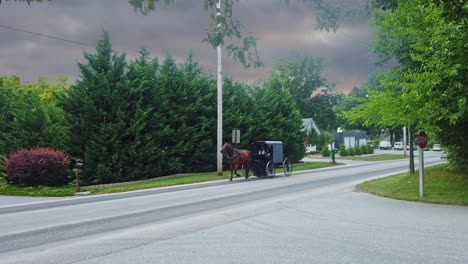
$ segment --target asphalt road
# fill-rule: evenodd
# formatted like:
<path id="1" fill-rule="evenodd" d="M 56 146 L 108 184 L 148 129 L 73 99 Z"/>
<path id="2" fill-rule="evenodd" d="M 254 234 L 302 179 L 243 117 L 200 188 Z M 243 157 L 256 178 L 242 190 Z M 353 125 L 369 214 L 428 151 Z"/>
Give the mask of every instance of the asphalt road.
<path id="1" fill-rule="evenodd" d="M 407 170 L 403 160 L 377 163 L 363 163 L 296 173 L 289 177 L 282 176 L 269 179 L 239 179 L 231 183 L 224 181 L 112 195 L 44 201 L 6 206 L 0 206 L 0 263 L 338 263 L 468 263 L 468 255 L 464 249 L 468 248 L 468 209 L 464 207 L 411 203 L 380 198 L 355 191 L 354 185 L 364 180 Z M 440 163 L 440 157 L 427 157 L 426 164 Z"/>

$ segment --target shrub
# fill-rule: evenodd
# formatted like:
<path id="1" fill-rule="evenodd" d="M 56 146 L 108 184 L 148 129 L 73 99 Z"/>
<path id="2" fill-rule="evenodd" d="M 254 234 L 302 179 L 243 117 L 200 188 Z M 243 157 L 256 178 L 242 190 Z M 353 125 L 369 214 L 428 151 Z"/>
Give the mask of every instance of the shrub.
<path id="1" fill-rule="evenodd" d="M 31 149 L 21 149 L 9 155 L 9 159 L 5 161 L 5 166 L 7 173 L 8 181 L 13 184 L 24 186 L 36 186 L 40 185 L 53 186 L 58 186 L 66 184 L 68 179 L 67 174 L 67 170 L 69 163 L 69 159 L 62 151 L 58 151 L 48 148 L 33 148 Z"/>
<path id="2" fill-rule="evenodd" d="M 374 152 L 374 150 L 372 146 L 368 145 L 367 146 L 367 150 L 368 154 L 373 154 Z"/>
<path id="3" fill-rule="evenodd" d="M 329 151 L 328 146 L 325 145 L 322 149 L 321 153 L 323 157 L 329 157 L 331 154 L 330 149 Z"/>
<path id="4" fill-rule="evenodd" d="M 355 154 L 359 156 L 360 155 L 362 155 L 361 148 L 358 146 L 357 146 L 353 149 L 355 150 Z"/>
<path id="5" fill-rule="evenodd" d="M 364 155 L 368 154 L 368 149 L 366 145 L 362 145 L 360 148 L 362 156 L 363 155 Z"/>
<path id="6" fill-rule="evenodd" d="M 348 151 L 346 149 L 345 145 L 340 145 L 338 153 L 339 153 L 339 155 L 343 157 L 348 156 Z"/>
<path id="7" fill-rule="evenodd" d="M 6 177 L 6 173 L 4 165 L 5 162 L 4 161 L 6 160 L 6 156 L 5 156 L 1 154 L 0 155 L 0 180 L 8 178 Z"/>
<path id="8" fill-rule="evenodd" d="M 351 147 L 346 151 L 348 151 L 348 155 L 351 156 L 355 156 L 356 154 L 355 149 L 352 147 Z"/>

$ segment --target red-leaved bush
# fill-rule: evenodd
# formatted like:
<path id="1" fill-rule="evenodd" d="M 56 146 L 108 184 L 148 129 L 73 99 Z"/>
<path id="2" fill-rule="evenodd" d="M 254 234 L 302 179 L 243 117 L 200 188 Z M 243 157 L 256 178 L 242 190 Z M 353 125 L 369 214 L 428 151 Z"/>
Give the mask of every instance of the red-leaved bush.
<path id="1" fill-rule="evenodd" d="M 58 186 L 66 184 L 68 179 L 67 172 L 69 161 L 68 157 L 61 151 L 54 150 L 49 148 L 34 148 L 30 149 L 21 149 L 14 152 L 9 155 L 9 159 L 5 161 L 5 167 L 7 172 L 9 183 L 25 186 L 36 186 L 40 185 L 51 186 Z"/>

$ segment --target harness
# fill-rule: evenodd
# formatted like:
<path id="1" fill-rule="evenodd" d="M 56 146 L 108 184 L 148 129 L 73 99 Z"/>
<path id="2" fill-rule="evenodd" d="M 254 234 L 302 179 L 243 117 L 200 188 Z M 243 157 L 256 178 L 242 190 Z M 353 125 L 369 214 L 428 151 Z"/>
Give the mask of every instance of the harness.
<path id="1" fill-rule="evenodd" d="M 229 149 L 226 149 L 227 154 L 228 153 L 228 157 L 230 161 L 232 161 L 238 159 L 243 163 L 246 161 L 247 161 L 251 160 L 247 158 L 247 159 L 243 157 L 242 152 L 245 150 L 238 150 L 238 149 L 231 146 L 230 147 Z M 229 157 L 229 156 L 231 153 L 228 152 L 231 152 L 232 150 L 232 156 Z"/>
<path id="2" fill-rule="evenodd" d="M 230 160 L 239 159 L 242 161 L 244 161 L 244 159 L 240 153 L 240 151 L 238 149 L 234 148 L 232 157 L 230 157 Z"/>

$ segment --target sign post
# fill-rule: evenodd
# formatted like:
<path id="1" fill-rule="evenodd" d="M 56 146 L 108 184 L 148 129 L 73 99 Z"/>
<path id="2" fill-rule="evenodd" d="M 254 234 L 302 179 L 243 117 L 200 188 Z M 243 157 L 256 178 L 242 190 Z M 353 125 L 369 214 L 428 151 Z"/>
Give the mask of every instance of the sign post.
<path id="1" fill-rule="evenodd" d="M 420 197 L 423 197 L 424 193 L 424 153 L 423 149 L 426 147 L 427 143 L 427 137 L 426 133 L 422 130 L 420 130 L 418 134 L 417 141 L 417 142 L 419 146 L 419 189 Z"/>
<path id="2" fill-rule="evenodd" d="M 237 144 L 240 143 L 240 130 L 234 129 L 236 130 L 232 130 L 232 142 L 233 144 Z"/>

